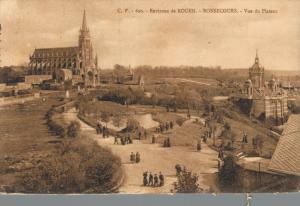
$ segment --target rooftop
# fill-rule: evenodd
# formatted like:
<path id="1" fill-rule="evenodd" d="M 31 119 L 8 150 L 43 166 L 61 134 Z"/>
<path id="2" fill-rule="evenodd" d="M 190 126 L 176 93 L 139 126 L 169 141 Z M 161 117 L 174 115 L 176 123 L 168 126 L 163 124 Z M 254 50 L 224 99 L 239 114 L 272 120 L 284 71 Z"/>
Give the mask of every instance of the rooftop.
<path id="1" fill-rule="evenodd" d="M 273 155 L 269 166 L 269 170 L 282 173 L 291 175 L 300 176 L 300 114 L 294 114 L 289 117 L 288 123 L 287 121 L 282 135 L 278 142 L 277 146 Z"/>

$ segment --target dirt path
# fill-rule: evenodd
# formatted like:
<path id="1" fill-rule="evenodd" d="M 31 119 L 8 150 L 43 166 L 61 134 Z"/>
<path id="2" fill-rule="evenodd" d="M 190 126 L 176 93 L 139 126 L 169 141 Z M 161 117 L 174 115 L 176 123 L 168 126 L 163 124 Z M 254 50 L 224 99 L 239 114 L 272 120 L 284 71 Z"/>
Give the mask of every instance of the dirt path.
<path id="1" fill-rule="evenodd" d="M 124 183 L 119 190 L 122 193 L 140 194 L 145 193 L 169 193 L 173 187 L 173 183 L 176 181 L 175 170 L 175 165 L 178 164 L 184 165 L 193 172 L 198 174 L 200 187 L 205 190 L 209 190 L 211 183 L 203 178 L 205 175 L 215 173 L 217 170 L 217 153 L 206 145 L 202 143 L 202 148 L 201 152 L 198 152 L 193 148 L 174 146 L 170 148 L 164 148 L 157 144 L 147 144 L 143 143 L 138 140 L 134 140 L 133 144 L 122 146 L 124 145 L 113 145 L 114 139 L 113 137 L 104 139 L 99 135 L 96 134 L 95 129 L 86 124 L 78 119 L 75 110 L 70 110 L 66 113 L 63 114 L 66 121 L 76 120 L 80 122 L 83 134 L 97 141 L 99 145 L 106 146 L 112 150 L 112 152 L 120 157 L 125 170 L 126 176 Z M 146 187 L 142 186 L 142 175 L 144 171 L 147 171 L 158 174 L 161 170 L 165 177 L 165 185 L 162 187 Z M 131 152 L 139 152 L 141 155 L 141 162 L 137 164 L 130 163 L 129 156 Z"/>

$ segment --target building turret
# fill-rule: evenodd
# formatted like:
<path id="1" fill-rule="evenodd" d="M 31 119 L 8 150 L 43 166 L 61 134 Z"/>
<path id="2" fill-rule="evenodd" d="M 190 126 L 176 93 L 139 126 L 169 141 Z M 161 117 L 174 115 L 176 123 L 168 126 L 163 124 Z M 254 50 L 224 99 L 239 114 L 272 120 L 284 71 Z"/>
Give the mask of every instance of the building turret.
<path id="1" fill-rule="evenodd" d="M 257 89 L 263 89 L 264 85 L 264 67 L 261 66 L 259 60 L 258 54 L 256 50 L 256 55 L 254 64 L 249 69 L 249 78 L 252 82 L 254 88 Z"/>

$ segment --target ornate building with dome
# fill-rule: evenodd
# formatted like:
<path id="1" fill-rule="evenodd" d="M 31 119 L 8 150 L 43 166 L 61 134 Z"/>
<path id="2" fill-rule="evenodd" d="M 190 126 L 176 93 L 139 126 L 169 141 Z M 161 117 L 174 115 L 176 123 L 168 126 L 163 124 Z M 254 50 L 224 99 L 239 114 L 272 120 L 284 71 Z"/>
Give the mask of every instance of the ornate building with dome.
<path id="1" fill-rule="evenodd" d="M 61 82 L 71 78 L 64 79 L 62 73 L 68 73 L 68 77 L 70 72 L 72 77 L 71 79 L 77 82 L 84 83 L 85 86 L 97 86 L 100 82 L 100 71 L 98 67 L 98 62 L 97 55 L 94 55 L 93 50 L 90 33 L 87 24 L 85 11 L 84 10 L 82 25 L 80 29 L 79 39 L 78 46 L 71 47 L 51 48 L 39 48 L 35 49 L 33 53 L 30 57 L 29 70 L 29 75 L 51 75 L 53 79 L 58 80 L 56 81 Z M 69 70 L 72 72 L 67 71 Z"/>
<path id="2" fill-rule="evenodd" d="M 259 58 L 256 52 L 255 62 L 249 69 L 249 79 L 245 81 L 241 94 L 239 98 L 243 100 L 243 102 L 247 102 L 247 104 L 250 108 L 248 109 L 250 116 L 255 116 L 253 117 L 267 119 L 272 117 L 279 123 L 283 123 L 286 118 L 288 113 L 287 102 L 288 97 L 285 91 L 279 88 L 276 79 L 273 77 L 270 81 L 265 81 L 264 76 L 264 67 L 260 65 Z"/>

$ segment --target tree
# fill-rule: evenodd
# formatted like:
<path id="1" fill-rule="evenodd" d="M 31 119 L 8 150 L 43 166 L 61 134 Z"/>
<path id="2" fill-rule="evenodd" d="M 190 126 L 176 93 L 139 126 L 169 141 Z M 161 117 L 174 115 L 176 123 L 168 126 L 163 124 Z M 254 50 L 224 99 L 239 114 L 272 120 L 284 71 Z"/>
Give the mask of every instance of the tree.
<path id="1" fill-rule="evenodd" d="M 194 174 L 193 175 L 191 171 L 188 171 L 184 166 L 184 169 L 179 172 L 177 172 L 177 182 L 174 183 L 174 188 L 176 192 L 181 193 L 195 193 L 200 192 L 203 190 L 199 187 L 198 180 L 198 175 Z"/>
<path id="2" fill-rule="evenodd" d="M 80 123 L 77 121 L 72 121 L 68 127 L 67 129 L 67 133 L 68 137 L 73 137 L 73 138 L 78 136 L 80 129 Z"/>

